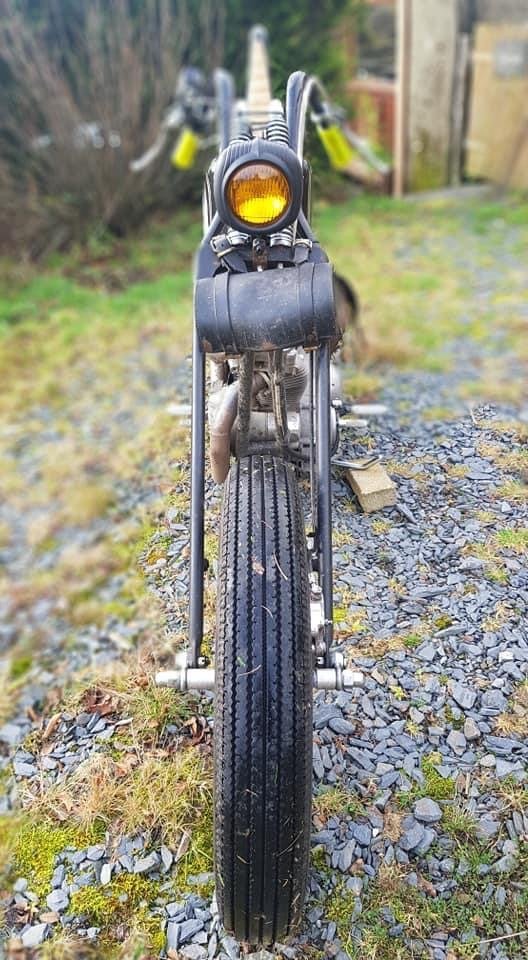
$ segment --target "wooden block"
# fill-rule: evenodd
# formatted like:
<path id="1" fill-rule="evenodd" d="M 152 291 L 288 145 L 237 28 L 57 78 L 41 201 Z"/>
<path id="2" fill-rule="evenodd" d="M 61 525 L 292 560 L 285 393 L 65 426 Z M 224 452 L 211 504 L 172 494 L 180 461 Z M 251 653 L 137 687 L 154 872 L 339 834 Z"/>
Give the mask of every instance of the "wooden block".
<path id="1" fill-rule="evenodd" d="M 376 463 L 364 470 L 356 470 L 349 468 L 345 471 L 347 480 L 357 497 L 363 511 L 368 513 L 396 504 L 396 487 L 382 464 Z"/>

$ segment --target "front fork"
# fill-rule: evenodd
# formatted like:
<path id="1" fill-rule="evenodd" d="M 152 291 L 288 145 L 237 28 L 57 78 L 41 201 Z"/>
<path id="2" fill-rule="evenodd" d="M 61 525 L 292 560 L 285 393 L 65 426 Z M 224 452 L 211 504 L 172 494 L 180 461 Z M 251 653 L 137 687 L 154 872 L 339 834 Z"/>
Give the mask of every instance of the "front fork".
<path id="1" fill-rule="evenodd" d="M 315 412 L 316 428 L 316 469 L 315 473 L 316 487 L 317 518 L 314 527 L 316 532 L 315 543 L 318 561 L 319 581 L 322 593 L 323 616 L 323 658 L 325 667 L 331 667 L 331 651 L 333 639 L 333 593 L 332 548 L 331 473 L 331 400 L 330 377 L 330 346 L 328 341 L 320 346 L 317 353 L 316 374 L 316 408 Z"/>
<path id="2" fill-rule="evenodd" d="M 331 422 L 330 343 L 325 341 L 311 356 L 311 394 L 316 401 L 313 405 L 315 444 L 311 450 L 312 516 L 314 523 L 314 557 L 319 575 L 319 583 L 312 590 L 312 605 L 319 603 L 322 611 L 322 625 L 317 649 L 317 667 L 314 673 L 314 686 L 326 689 L 341 689 L 360 684 L 363 680 L 361 673 L 345 670 L 342 655 L 332 653 L 333 629 L 332 524 L 331 499 Z M 202 655 L 204 575 L 205 433 L 206 412 L 205 405 L 205 354 L 195 327 L 193 335 L 192 379 L 191 454 L 191 493 L 189 647 L 178 656 L 176 669 L 157 673 L 156 680 L 158 684 L 184 689 L 210 689 L 214 684 L 214 670 L 207 668 L 207 659 Z"/>

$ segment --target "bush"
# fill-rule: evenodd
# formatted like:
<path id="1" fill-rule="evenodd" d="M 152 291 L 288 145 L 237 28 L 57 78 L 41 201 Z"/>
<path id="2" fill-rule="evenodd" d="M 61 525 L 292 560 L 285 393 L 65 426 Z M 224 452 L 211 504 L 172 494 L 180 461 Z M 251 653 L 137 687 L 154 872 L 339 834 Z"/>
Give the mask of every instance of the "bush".
<path id="1" fill-rule="evenodd" d="M 343 78 L 343 54 L 334 38 L 336 24 L 346 9 L 356 9 L 360 0 L 275 0 L 139 0 L 0 0 L 0 252 L 25 251 L 33 257 L 80 242 L 101 227 L 121 236 L 152 212 L 199 199 L 200 175 L 178 174 L 169 168 L 167 153 L 138 177 L 129 171 L 129 163 L 154 140 L 163 114 L 171 100 L 178 71 L 184 62 L 211 70 L 225 61 L 242 82 L 246 60 L 245 33 L 253 23 L 261 21 L 269 28 L 274 83 L 281 94 L 290 70 L 304 68 L 318 74 L 335 89 Z"/>
<path id="2" fill-rule="evenodd" d="M 195 21 L 201 5 L 191 0 L 112 0 L 111 5 L 103 0 L 43 0 L 37 3 L 0 0 L 0 97 L 0 247 L 4 252 L 23 246 L 34 256 L 84 238 L 99 223 L 120 235 L 142 219 L 149 210 L 176 203 L 189 189 L 189 180 L 168 175 L 166 156 L 140 177 L 129 172 L 129 163 L 154 139 L 165 108 L 171 99 L 177 74 L 185 56 L 201 43 L 200 27 Z"/>

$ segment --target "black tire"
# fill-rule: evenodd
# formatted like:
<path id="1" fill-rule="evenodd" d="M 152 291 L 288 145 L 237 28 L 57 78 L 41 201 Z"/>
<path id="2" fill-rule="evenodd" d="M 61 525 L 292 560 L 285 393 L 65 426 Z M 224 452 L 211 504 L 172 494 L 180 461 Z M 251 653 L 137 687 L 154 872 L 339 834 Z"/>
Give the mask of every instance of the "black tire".
<path id="1" fill-rule="evenodd" d="M 309 591 L 306 543 L 298 487 L 292 466 L 272 457 L 247 457 L 233 465 L 225 483 L 221 525 L 216 648 L 215 745 L 215 856 L 217 896 L 223 924 L 238 940 L 264 946 L 287 938 L 299 923 L 306 889 L 309 854 L 311 813 L 313 660 L 309 616 Z"/>

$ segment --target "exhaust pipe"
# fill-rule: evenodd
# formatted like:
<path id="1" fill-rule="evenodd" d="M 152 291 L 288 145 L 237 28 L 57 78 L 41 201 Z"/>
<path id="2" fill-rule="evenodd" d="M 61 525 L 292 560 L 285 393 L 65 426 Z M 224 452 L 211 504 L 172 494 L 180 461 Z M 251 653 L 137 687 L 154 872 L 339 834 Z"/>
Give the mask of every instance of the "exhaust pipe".
<path id="1" fill-rule="evenodd" d="M 238 381 L 224 387 L 225 393 L 213 424 L 210 428 L 210 459 L 212 476 L 216 483 L 223 483 L 228 473 L 230 460 L 230 447 L 231 433 L 234 426 L 238 411 Z"/>
<path id="2" fill-rule="evenodd" d="M 238 413 L 239 387 L 239 380 L 223 387 L 224 395 L 214 420 L 210 427 L 210 460 L 212 476 L 216 483 L 223 484 L 229 470 L 232 433 Z M 267 387 L 267 380 L 258 372 L 253 378 L 251 391 L 252 399 L 261 390 Z"/>

